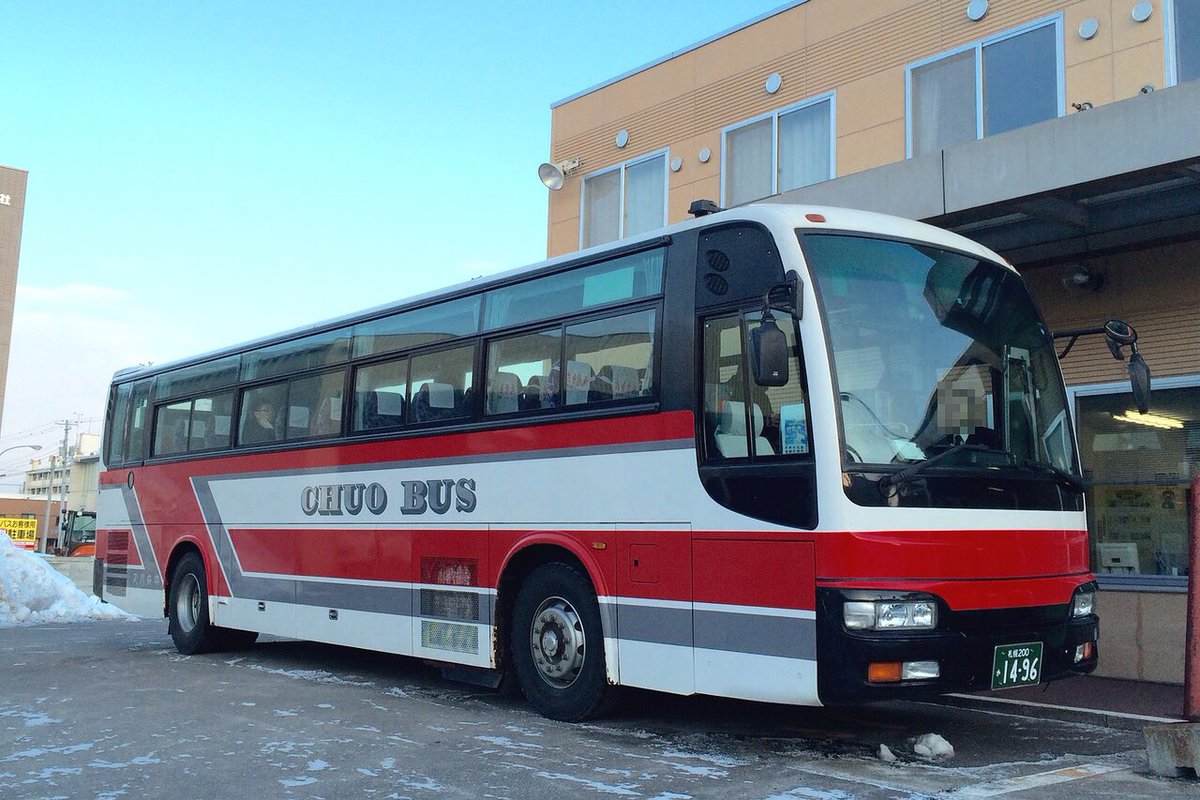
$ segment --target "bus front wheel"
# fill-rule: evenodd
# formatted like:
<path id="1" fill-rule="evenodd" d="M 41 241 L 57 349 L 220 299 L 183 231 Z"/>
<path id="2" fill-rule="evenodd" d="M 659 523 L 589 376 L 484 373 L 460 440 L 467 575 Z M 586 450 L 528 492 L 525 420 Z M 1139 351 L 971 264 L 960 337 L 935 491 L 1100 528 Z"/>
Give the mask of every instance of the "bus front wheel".
<path id="1" fill-rule="evenodd" d="M 600 715 L 610 707 L 616 689 L 607 683 L 602 629 L 597 598 L 585 576 L 575 567 L 561 563 L 550 563 L 537 568 L 522 585 L 515 602 L 510 640 L 514 665 L 520 685 L 530 703 L 544 716 L 561 721 L 578 721 Z"/>

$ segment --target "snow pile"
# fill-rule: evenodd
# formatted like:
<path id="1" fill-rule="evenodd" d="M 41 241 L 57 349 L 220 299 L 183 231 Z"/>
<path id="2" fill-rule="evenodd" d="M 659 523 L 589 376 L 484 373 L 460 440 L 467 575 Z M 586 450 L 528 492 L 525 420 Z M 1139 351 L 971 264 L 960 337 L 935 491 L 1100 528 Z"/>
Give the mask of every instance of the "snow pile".
<path id="1" fill-rule="evenodd" d="M 896 762 L 897 758 L 891 750 L 884 744 L 880 744 L 878 756 L 881 760 L 890 763 Z"/>
<path id="2" fill-rule="evenodd" d="M 913 745 L 915 753 L 927 758 L 936 759 L 950 758 L 954 756 L 954 748 L 947 740 L 937 734 L 929 733 L 917 738 Z"/>
<path id="3" fill-rule="evenodd" d="M 37 554 L 17 547 L 6 534 L 0 533 L 0 628 L 57 622 L 74 622 L 92 620 L 135 619 L 131 615 L 80 591 L 70 579 L 58 572 Z"/>

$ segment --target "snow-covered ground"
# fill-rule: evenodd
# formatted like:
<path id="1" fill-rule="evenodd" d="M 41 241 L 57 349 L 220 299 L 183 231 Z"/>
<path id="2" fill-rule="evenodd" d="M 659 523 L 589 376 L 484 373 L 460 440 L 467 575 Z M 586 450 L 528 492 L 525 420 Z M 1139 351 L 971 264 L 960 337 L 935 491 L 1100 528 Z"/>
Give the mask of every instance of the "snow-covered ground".
<path id="1" fill-rule="evenodd" d="M 135 619 L 119 609 L 79 590 L 71 580 L 54 569 L 38 554 L 16 547 L 7 535 L 0 533 L 0 628 L 58 622 Z"/>

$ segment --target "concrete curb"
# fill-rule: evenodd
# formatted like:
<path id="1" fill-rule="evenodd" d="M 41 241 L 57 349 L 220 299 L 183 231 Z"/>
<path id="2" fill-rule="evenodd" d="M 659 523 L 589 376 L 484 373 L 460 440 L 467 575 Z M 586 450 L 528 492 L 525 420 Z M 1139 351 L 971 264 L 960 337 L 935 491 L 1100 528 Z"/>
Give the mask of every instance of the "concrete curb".
<path id="1" fill-rule="evenodd" d="M 962 708 L 1073 723 L 1092 725 L 1141 733 L 1147 726 L 1179 722 L 1183 719 L 1135 714 L 1102 709 L 1092 709 L 1031 702 L 1031 701 L 960 694 L 950 694 L 929 702 L 940 703 Z"/>

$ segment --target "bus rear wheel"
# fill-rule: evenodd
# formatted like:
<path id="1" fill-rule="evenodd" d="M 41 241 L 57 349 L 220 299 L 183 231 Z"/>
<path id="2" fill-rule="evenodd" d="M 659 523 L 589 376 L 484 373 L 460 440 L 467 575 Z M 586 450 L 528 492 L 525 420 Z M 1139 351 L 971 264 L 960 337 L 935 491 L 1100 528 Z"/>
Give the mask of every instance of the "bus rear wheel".
<path id="1" fill-rule="evenodd" d="M 585 576 L 575 567 L 561 563 L 550 563 L 537 568 L 522 585 L 515 602 L 510 639 L 514 667 L 521 687 L 528 700 L 544 716 L 561 721 L 578 721 L 597 716 L 608 710 L 615 696 L 615 688 L 607 683 L 603 637 L 597 598 Z"/>
<path id="2" fill-rule="evenodd" d="M 169 632 L 178 651 L 186 655 L 222 650 L 239 649 L 252 645 L 257 638 L 257 633 L 253 632 L 219 628 L 210 624 L 208 611 L 207 580 L 203 560 L 198 553 L 192 552 L 184 556 L 177 565 L 173 574 L 168 602 Z"/>

